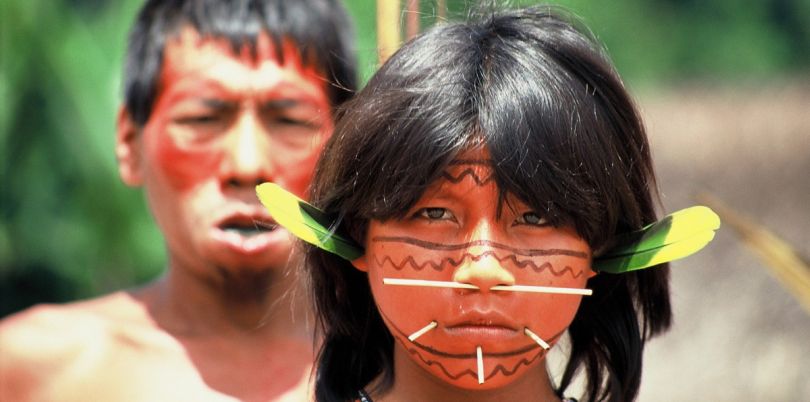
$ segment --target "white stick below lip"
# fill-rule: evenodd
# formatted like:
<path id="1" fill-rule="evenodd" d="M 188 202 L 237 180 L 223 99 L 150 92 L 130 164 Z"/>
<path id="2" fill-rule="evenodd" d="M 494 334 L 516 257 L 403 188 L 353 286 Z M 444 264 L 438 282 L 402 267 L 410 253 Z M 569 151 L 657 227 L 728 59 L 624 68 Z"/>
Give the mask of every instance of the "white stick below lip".
<path id="1" fill-rule="evenodd" d="M 520 292 L 541 293 L 567 294 L 582 295 L 592 295 L 592 289 L 538 286 L 517 285 L 498 285 L 490 288 L 491 290 Z M 414 279 L 390 278 L 383 278 L 383 283 L 389 285 L 414 286 L 452 288 L 467 289 L 481 289 L 471 284 L 448 281 L 437 281 Z"/>
<path id="2" fill-rule="evenodd" d="M 550 347 L 550 345 L 533 332 L 529 329 L 528 328 L 524 328 L 524 333 L 534 341 L 540 345 L 543 349 L 548 350 Z"/>
<path id="3" fill-rule="evenodd" d="M 478 382 L 479 384 L 483 384 L 485 380 L 484 374 L 483 357 L 482 350 L 481 346 L 477 346 L 476 352 L 477 354 L 477 366 Z"/>
<path id="4" fill-rule="evenodd" d="M 430 323 L 421 329 L 408 336 L 408 339 L 412 342 L 429 331 L 437 327 L 437 322 L 435 321 L 431 321 Z"/>

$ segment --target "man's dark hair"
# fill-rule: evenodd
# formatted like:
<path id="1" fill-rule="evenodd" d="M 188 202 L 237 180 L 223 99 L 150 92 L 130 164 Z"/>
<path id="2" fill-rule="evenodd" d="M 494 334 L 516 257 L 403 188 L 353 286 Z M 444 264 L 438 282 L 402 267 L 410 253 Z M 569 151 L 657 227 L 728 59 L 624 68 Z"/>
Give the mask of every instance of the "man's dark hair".
<path id="1" fill-rule="evenodd" d="M 290 41 L 299 51 L 304 66 L 312 66 L 328 81 L 327 94 L 333 108 L 341 104 L 353 94 L 357 84 L 355 55 L 353 45 L 353 30 L 348 16 L 338 0 L 148 0 L 142 8 L 130 33 L 126 58 L 125 83 L 125 106 L 134 122 L 142 127 L 148 121 L 156 98 L 165 44 L 185 26 L 193 27 L 202 37 L 222 38 L 229 41 L 235 53 L 246 45 L 255 54 L 257 37 L 264 31 L 273 42 L 279 60 L 283 63 L 283 41 Z"/>
<path id="2" fill-rule="evenodd" d="M 438 25 L 398 50 L 355 97 L 342 107 L 335 130 L 316 169 L 310 200 L 330 214 L 341 217 L 352 238 L 364 245 L 369 221 L 402 218 L 459 153 L 478 143 L 487 146 L 501 197 L 512 193 L 556 226 L 572 225 L 597 253 L 617 235 L 637 229 L 656 220 L 654 197 L 656 187 L 649 147 L 642 121 L 630 97 L 603 50 L 588 33 L 558 11 L 545 7 L 492 13 L 473 22 Z M 587 380 L 586 400 L 629 401 L 636 397 L 640 384 L 643 348 L 647 339 L 669 328 L 671 317 L 668 282 L 669 269 L 666 265 L 619 275 L 600 274 L 588 280 L 594 296 L 584 298 L 569 330 L 571 353 L 556 392 L 563 393 L 581 367 Z M 358 391 L 376 379 L 381 392 L 391 386 L 393 375 L 393 340 L 374 303 L 367 274 L 352 267 L 348 261 L 308 245 L 307 263 L 320 331 L 324 337 L 317 363 L 316 395 L 318 402 L 355 400 Z"/>

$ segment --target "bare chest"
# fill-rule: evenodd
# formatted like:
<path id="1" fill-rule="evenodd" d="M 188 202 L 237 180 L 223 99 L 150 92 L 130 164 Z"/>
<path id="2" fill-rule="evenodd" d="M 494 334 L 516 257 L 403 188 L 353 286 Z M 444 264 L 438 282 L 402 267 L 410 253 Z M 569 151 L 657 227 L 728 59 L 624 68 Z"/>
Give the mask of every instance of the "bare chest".
<path id="1" fill-rule="evenodd" d="M 251 350 L 234 350 L 221 344 L 206 342 L 179 342 L 163 339 L 114 337 L 96 343 L 63 364 L 63 368 L 45 388 L 50 399 L 68 401 L 104 400 L 127 401 L 173 401 L 190 400 L 207 402 L 230 401 L 307 401 L 311 355 L 296 356 L 282 351 L 276 356 L 271 351 Z"/>

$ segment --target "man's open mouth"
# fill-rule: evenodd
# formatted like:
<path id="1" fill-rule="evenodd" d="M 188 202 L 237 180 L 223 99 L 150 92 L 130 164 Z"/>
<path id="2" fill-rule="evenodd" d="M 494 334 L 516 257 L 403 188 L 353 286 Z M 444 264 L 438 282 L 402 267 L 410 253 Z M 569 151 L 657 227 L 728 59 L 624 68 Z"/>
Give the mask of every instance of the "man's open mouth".
<path id="1" fill-rule="evenodd" d="M 261 220 L 243 217 L 238 217 L 227 220 L 218 226 L 222 231 L 236 233 L 244 237 L 248 237 L 274 231 L 279 225 L 273 221 Z"/>

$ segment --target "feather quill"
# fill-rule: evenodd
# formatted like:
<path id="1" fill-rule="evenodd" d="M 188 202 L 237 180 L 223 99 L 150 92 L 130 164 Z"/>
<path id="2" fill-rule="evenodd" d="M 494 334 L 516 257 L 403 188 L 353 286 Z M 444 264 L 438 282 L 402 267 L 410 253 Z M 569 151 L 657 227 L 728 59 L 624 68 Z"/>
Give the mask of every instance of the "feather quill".
<path id="1" fill-rule="evenodd" d="M 276 222 L 298 238 L 350 261 L 360 257 L 364 254 L 363 248 L 346 235 L 340 232 L 336 224 L 337 219 L 328 215 L 277 185 L 273 183 L 264 183 L 256 186 L 256 192 L 259 199 Z"/>

